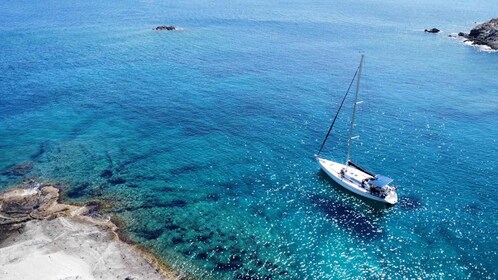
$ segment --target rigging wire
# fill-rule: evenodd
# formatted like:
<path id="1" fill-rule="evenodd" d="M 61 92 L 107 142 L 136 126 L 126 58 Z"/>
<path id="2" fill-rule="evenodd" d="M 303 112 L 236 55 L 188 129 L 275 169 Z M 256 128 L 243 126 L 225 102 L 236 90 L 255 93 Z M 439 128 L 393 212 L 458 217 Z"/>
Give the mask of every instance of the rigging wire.
<path id="1" fill-rule="evenodd" d="M 357 74 L 359 70 L 359 66 L 356 70 L 347 90 L 342 100 L 337 112 L 329 129 L 324 139 L 318 152 L 315 156 L 319 156 L 328 138 L 335 123 L 341 109 L 350 90 Z"/>

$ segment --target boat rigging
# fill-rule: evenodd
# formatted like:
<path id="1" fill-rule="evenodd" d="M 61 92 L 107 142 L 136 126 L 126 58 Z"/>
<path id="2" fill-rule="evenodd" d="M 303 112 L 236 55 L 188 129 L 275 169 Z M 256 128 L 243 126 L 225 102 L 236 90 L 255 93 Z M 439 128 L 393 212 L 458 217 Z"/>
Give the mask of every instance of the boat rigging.
<path id="1" fill-rule="evenodd" d="M 360 85 L 360 81 L 363 65 L 364 55 L 362 55 L 359 66 L 355 73 L 351 82 L 342 100 L 338 110 L 318 152 L 315 156 L 322 170 L 337 183 L 348 190 L 366 198 L 390 204 L 395 204 L 398 202 L 397 187 L 388 185 L 394 180 L 384 176 L 370 172 L 354 163 L 350 160 L 352 140 L 356 139 L 360 136 L 353 136 L 353 131 L 357 108 L 361 101 L 358 101 L 358 97 Z M 352 115 L 349 132 L 347 151 L 347 156 L 345 164 L 332 161 L 319 156 L 330 134 L 342 107 L 356 77 L 357 84 Z"/>

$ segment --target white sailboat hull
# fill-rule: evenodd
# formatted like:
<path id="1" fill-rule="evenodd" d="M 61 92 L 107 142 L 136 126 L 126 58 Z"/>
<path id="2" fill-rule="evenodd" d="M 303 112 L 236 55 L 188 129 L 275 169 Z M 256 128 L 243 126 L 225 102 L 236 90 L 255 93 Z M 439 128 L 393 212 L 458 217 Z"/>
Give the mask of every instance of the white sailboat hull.
<path id="1" fill-rule="evenodd" d="M 339 185 L 352 192 L 369 199 L 394 205 L 398 202 L 398 198 L 397 194 L 395 190 L 390 191 L 384 198 L 373 194 L 367 189 L 361 186 L 364 179 L 372 178 L 372 176 L 361 171 L 351 166 L 347 166 L 343 164 L 317 157 L 317 161 L 318 161 L 322 170 Z M 345 174 L 341 174 L 341 170 L 346 170 Z M 392 187 L 386 186 L 390 189 Z"/>

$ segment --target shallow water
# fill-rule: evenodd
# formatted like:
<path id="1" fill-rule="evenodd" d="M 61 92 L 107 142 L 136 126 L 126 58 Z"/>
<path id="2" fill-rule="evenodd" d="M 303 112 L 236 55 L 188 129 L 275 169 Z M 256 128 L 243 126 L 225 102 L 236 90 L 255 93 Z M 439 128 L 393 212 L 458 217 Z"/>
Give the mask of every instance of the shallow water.
<path id="1" fill-rule="evenodd" d="M 124 219 L 131 238 L 153 250 L 174 267 L 202 278 L 231 279 L 303 279 L 412 277 L 429 278 L 497 278 L 498 204 L 493 185 L 498 167 L 498 56 L 446 37 L 451 32 L 467 31 L 477 22 L 496 16 L 498 5 L 489 1 L 451 3 L 444 1 L 413 4 L 368 1 L 336 3 L 321 2 L 275 3 L 198 2 L 171 4 L 148 1 L 97 1 L 84 3 L 3 1 L 0 5 L 0 170 L 0 188 L 7 188 L 27 178 L 65 183 L 67 199 L 78 201 L 100 199 L 113 202 L 113 212 Z M 352 147 L 352 158 L 365 167 L 393 178 L 399 186 L 400 203 L 393 208 L 371 203 L 342 190 L 323 175 L 313 158 L 358 63 L 360 51 L 366 54 L 360 108 L 355 132 L 362 137 Z M 351 101 L 335 127 L 324 156 L 343 161 Z M 26 161 L 34 164 L 25 176 L 14 176 L 8 166 Z M 155 32 L 153 26 L 172 23 L 185 29 L 173 32 Z M 439 27 L 443 34 L 423 34 L 423 28 Z"/>

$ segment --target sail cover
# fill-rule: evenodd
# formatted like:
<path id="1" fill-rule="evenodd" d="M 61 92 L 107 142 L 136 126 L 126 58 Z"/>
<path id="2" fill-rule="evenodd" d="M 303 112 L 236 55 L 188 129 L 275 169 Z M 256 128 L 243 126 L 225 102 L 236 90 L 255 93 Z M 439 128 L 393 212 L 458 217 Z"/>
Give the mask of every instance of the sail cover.
<path id="1" fill-rule="evenodd" d="M 374 180 L 370 180 L 368 183 L 378 187 L 382 187 L 386 185 L 387 185 L 393 181 L 393 179 L 386 177 L 382 175 L 376 175 Z"/>
<path id="2" fill-rule="evenodd" d="M 348 161 L 347 164 L 348 166 L 352 166 L 357 169 L 371 176 L 375 177 L 375 175 L 368 171 L 364 168 L 358 165 L 351 161 Z"/>

